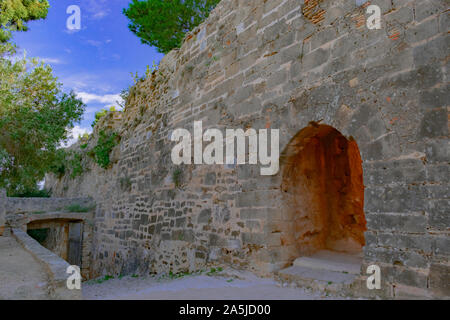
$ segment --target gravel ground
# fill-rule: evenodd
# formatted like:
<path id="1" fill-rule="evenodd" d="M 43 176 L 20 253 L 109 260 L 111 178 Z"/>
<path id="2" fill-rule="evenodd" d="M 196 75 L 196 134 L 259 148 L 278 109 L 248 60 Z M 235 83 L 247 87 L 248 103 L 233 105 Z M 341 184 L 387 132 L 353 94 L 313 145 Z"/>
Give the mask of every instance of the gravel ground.
<path id="1" fill-rule="evenodd" d="M 94 280 L 83 283 L 82 289 L 84 300 L 96 300 L 100 299 L 113 300 L 117 299 L 130 300 L 218 300 L 222 299 L 227 300 L 301 300 L 334 299 L 317 293 L 312 293 L 300 288 L 288 287 L 283 287 L 277 282 L 271 279 L 260 278 L 249 272 L 244 272 L 227 269 L 209 276 L 205 273 L 193 275 L 188 275 L 175 279 L 171 279 L 167 277 L 134 277 L 128 276 L 120 279 L 116 278 L 99 283 Z"/>

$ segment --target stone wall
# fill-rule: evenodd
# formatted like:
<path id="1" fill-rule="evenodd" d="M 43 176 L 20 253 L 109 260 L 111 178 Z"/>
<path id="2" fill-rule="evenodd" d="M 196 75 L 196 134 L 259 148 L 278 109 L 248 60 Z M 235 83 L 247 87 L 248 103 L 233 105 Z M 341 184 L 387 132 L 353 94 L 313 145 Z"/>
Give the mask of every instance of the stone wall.
<path id="1" fill-rule="evenodd" d="M 367 265 L 376 264 L 381 266 L 383 289 L 375 294 L 387 297 L 418 296 L 449 296 L 449 170 L 448 81 L 447 77 L 449 16 L 446 1 L 390 0 L 370 1 L 382 8 L 382 30 L 369 30 L 365 24 L 365 9 L 348 0 L 322 0 L 311 12 L 298 0 L 223 0 L 204 23 L 187 35 L 181 48 L 166 55 L 153 75 L 133 88 L 122 118 L 112 126 L 123 138 L 112 154 L 113 164 L 108 170 L 101 169 L 89 158 L 84 159 L 86 173 L 72 181 L 67 175 L 60 179 L 47 177 L 47 186 L 57 196 L 92 196 L 98 204 L 95 219 L 92 272 L 96 275 L 142 272 L 173 272 L 200 269 L 215 260 L 265 273 L 276 271 L 290 264 L 298 255 L 294 246 L 285 245 L 289 236 L 283 226 L 293 223 L 281 186 L 284 162 L 276 176 L 260 176 L 260 165 L 172 165 L 170 135 L 177 127 L 192 130 L 194 121 L 203 120 L 203 128 L 232 129 L 280 129 L 280 150 L 285 152 L 291 148 L 296 134 L 306 127 L 319 123 L 331 126 L 357 144 L 361 154 L 364 185 L 364 210 L 366 222 L 364 261 L 360 281 L 362 294 L 369 295 L 363 284 Z"/>
<path id="2" fill-rule="evenodd" d="M 0 189 L 0 236 L 2 236 L 3 235 L 5 231 L 6 217 L 6 191 L 2 189 Z"/>

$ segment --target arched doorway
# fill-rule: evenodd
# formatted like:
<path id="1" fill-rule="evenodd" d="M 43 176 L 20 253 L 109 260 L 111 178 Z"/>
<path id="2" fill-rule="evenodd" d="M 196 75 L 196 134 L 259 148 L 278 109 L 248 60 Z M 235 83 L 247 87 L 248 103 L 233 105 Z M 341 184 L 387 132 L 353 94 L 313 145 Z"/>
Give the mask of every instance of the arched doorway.
<path id="1" fill-rule="evenodd" d="M 322 250 L 354 254 L 360 252 L 365 243 L 364 234 L 366 227 L 366 222 L 363 209 L 364 201 L 364 192 L 362 162 L 356 141 L 352 138 L 347 139 L 337 130 L 330 126 L 312 123 L 297 134 L 290 142 L 283 154 L 283 176 L 282 189 L 286 198 L 285 202 L 290 224 L 286 242 L 294 245 L 297 257 L 313 254 Z"/>
<path id="2" fill-rule="evenodd" d="M 83 221 L 79 220 L 61 219 L 47 219 L 43 220 L 35 220 L 27 224 L 27 233 L 36 240 L 43 246 L 71 264 L 72 265 L 82 266 L 82 252 L 83 230 Z"/>

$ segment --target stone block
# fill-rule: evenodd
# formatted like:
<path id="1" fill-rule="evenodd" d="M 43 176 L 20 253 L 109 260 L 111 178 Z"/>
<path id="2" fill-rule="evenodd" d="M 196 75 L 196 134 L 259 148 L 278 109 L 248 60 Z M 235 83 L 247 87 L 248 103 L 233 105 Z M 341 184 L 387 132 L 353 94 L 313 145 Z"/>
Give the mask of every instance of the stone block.
<path id="1" fill-rule="evenodd" d="M 412 43 L 421 41 L 431 37 L 437 34 L 439 30 L 438 29 L 438 23 L 437 19 L 432 19 L 421 23 L 421 24 L 408 28 L 406 32 L 406 39 L 405 39 L 408 43 Z"/>
<path id="2" fill-rule="evenodd" d="M 427 275 L 423 272 L 417 271 L 413 269 L 409 268 L 399 267 L 394 267 L 393 282 L 396 283 L 405 285 L 417 288 L 427 289 L 427 285 L 428 279 Z"/>
<path id="3" fill-rule="evenodd" d="M 211 172 L 206 174 L 205 179 L 204 181 L 205 185 L 215 185 L 216 183 L 216 174 L 215 172 Z"/>
<path id="4" fill-rule="evenodd" d="M 420 235 L 409 235 L 389 233 L 379 233 L 377 238 L 379 246 L 386 246 L 394 248 L 405 249 L 411 249 L 418 250 L 422 251 L 426 253 L 431 253 L 432 250 L 433 240 L 432 238 L 424 234 Z"/>
<path id="5" fill-rule="evenodd" d="M 417 268 L 426 268 L 428 265 L 428 261 L 425 255 L 424 255 L 411 251 L 402 250 L 379 247 L 364 247 L 365 258 L 371 261 L 375 261 L 383 263 L 392 265 L 408 267 Z"/>
<path id="6" fill-rule="evenodd" d="M 197 220 L 197 223 L 202 224 L 209 223 L 210 218 L 212 217 L 212 213 L 211 209 L 203 209 L 200 213 Z"/>
<path id="7" fill-rule="evenodd" d="M 430 268 L 430 272 L 429 276 L 430 280 L 430 288 L 435 296 L 442 297 L 450 297 L 450 266 L 442 264 L 432 264 Z"/>
<path id="8" fill-rule="evenodd" d="M 433 249 L 433 253 L 436 255 L 445 256 L 449 256 L 450 254 L 450 238 L 444 235 L 443 237 L 439 237 L 437 236 L 433 238 L 433 246 L 432 244 Z"/>
<path id="9" fill-rule="evenodd" d="M 414 57 L 414 63 L 418 66 L 422 66 L 430 64 L 433 62 L 438 61 L 446 54 L 445 52 L 447 51 L 450 44 L 450 40 L 448 36 L 444 35 L 423 44 L 413 49 Z"/>
<path id="10" fill-rule="evenodd" d="M 429 218 L 429 226 L 435 229 L 446 230 L 450 227 L 450 210 L 449 212 L 450 204 L 450 200 L 438 200 L 434 201 L 430 201 Z"/>
<path id="11" fill-rule="evenodd" d="M 449 85 L 443 85 L 442 87 L 430 89 L 431 90 L 425 90 L 420 92 L 420 104 L 421 108 L 426 109 L 433 109 L 448 106 L 450 99 L 450 90 Z"/>
<path id="12" fill-rule="evenodd" d="M 385 213 L 371 213 L 367 212 L 366 214 L 367 226 L 369 230 L 375 231 L 388 231 L 409 232 L 413 233 L 418 232 L 425 232 L 427 224 L 427 216 L 420 214 L 413 214 Z"/>
<path id="13" fill-rule="evenodd" d="M 449 139 L 435 139 L 426 143 L 423 148 L 426 155 L 426 158 L 429 163 L 436 163 L 440 162 L 447 163 L 450 156 L 450 143 Z"/>
<path id="14" fill-rule="evenodd" d="M 449 132 L 448 127 L 448 113 L 447 108 L 436 108 L 438 109 L 433 109 L 426 112 L 420 124 L 420 130 L 418 136 L 420 138 L 430 138 L 444 136 L 448 136 Z"/>
<path id="15" fill-rule="evenodd" d="M 311 52 L 303 57 L 302 62 L 302 71 L 305 72 L 317 67 L 325 63 L 329 59 L 330 55 L 330 50 L 328 49 L 319 48 Z"/>
<path id="16" fill-rule="evenodd" d="M 266 245 L 267 240 L 266 239 L 265 234 L 261 233 L 251 233 L 245 232 L 241 234 L 243 246 L 244 245 L 248 244 L 263 245 L 261 246 Z"/>
<path id="17" fill-rule="evenodd" d="M 378 211 L 402 213 L 425 211 L 428 207 L 428 203 L 424 201 L 428 196 L 428 190 L 420 186 L 412 186 L 396 185 L 398 186 L 380 187 L 368 187 L 365 191 L 365 209 L 370 212 Z"/>
<path id="18" fill-rule="evenodd" d="M 259 190 L 257 191 L 238 193 L 236 200 L 236 207 L 240 208 L 241 207 L 277 207 L 277 200 L 279 193 L 276 191 L 269 191 Z"/>
<path id="19" fill-rule="evenodd" d="M 278 216 L 279 210 L 270 208 L 244 208 L 240 210 L 240 218 L 243 220 L 259 219 L 263 220 L 270 219 L 276 219 Z"/>

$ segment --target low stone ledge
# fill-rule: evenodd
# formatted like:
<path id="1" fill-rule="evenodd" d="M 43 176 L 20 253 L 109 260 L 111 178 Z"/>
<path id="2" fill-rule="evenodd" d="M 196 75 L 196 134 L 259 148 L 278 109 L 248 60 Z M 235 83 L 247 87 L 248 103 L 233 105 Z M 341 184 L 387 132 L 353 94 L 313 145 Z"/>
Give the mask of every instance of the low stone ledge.
<path id="1" fill-rule="evenodd" d="M 88 197 L 86 198 L 22 198 L 6 197 L 5 202 L 5 206 L 6 214 L 25 213 L 31 213 L 37 211 L 52 212 L 61 211 L 65 208 L 74 205 L 79 205 L 83 207 L 91 207 L 95 206 L 93 199 Z"/>
<path id="2" fill-rule="evenodd" d="M 45 267 L 49 275 L 50 294 L 52 299 L 65 300 L 78 300 L 82 299 L 81 290 L 69 290 L 66 284 L 68 276 L 66 271 L 70 264 L 52 252 L 40 245 L 37 241 L 30 237 L 27 233 L 20 229 L 12 229 L 12 235 L 33 257 L 35 259 Z"/>
<path id="3" fill-rule="evenodd" d="M 47 212 L 43 213 L 37 213 L 15 214 L 10 214 L 6 216 L 6 224 L 12 228 L 21 229 L 25 231 L 28 229 L 27 225 L 33 222 L 54 221 L 81 221 L 91 223 L 94 216 L 93 212 L 84 212 L 80 213 L 74 212 Z"/>

